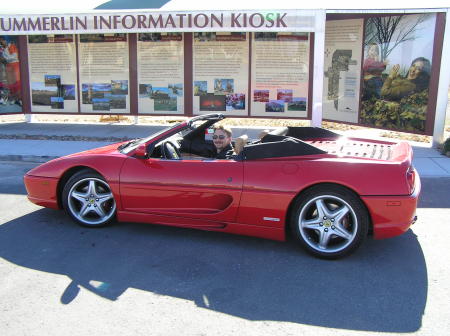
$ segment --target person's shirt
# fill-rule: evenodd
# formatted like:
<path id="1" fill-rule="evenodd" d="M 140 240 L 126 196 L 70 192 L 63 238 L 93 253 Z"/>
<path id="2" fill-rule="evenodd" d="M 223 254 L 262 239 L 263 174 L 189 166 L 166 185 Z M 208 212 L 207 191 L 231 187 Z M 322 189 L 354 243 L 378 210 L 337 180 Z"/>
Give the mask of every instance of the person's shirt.
<path id="1" fill-rule="evenodd" d="M 387 77 L 381 89 L 381 96 L 388 99 L 399 100 L 404 97 L 413 93 L 416 89 L 416 85 L 411 81 L 405 78 L 399 77 L 392 79 L 391 77 Z"/>
<path id="2" fill-rule="evenodd" d="M 363 69 L 364 72 L 367 73 L 374 75 L 381 76 L 382 72 L 386 69 L 386 65 L 384 62 L 378 61 L 372 58 L 368 58 L 364 60 Z"/>
<path id="3" fill-rule="evenodd" d="M 227 146 L 223 148 L 219 153 L 218 151 L 215 158 L 218 159 L 229 159 L 234 155 L 235 155 L 233 147 L 232 148 L 231 144 L 228 144 Z"/>
<path id="4" fill-rule="evenodd" d="M 7 62 L 8 63 L 14 63 L 19 61 L 18 56 L 17 48 L 14 44 L 10 44 L 7 48 L 5 48 L 3 52 L 3 56 Z"/>
<path id="5" fill-rule="evenodd" d="M 228 159 L 232 158 L 235 153 L 233 148 L 230 144 L 223 149 L 222 151 L 218 152 L 213 142 L 211 141 L 207 141 L 195 139 L 194 141 L 183 139 L 181 142 L 181 149 L 180 147 L 181 152 L 184 152 L 210 158 L 223 159 Z"/>

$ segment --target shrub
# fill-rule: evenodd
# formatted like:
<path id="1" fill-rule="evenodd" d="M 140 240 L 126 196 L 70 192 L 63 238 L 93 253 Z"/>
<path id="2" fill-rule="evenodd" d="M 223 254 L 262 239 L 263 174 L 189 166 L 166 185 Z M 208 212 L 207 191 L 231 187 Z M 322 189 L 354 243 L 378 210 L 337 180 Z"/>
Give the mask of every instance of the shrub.
<path id="1" fill-rule="evenodd" d="M 442 148 L 442 152 L 443 154 L 448 156 L 448 155 L 450 152 L 450 137 L 446 139 L 443 144 Z"/>

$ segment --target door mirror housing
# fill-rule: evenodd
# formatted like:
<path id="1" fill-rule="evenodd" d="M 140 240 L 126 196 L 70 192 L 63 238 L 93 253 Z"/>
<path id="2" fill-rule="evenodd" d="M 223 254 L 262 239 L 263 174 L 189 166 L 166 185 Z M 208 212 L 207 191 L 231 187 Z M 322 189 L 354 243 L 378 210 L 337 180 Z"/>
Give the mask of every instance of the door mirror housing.
<path id="1" fill-rule="evenodd" d="M 137 158 L 142 159 L 146 159 L 148 156 L 146 144 L 144 143 L 145 144 L 141 144 L 135 149 L 134 156 Z"/>

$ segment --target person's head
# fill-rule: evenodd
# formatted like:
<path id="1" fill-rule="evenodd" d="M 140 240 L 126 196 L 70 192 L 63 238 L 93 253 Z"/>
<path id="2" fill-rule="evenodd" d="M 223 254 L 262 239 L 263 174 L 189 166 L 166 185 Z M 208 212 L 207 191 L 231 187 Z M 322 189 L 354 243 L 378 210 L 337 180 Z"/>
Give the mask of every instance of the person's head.
<path id="1" fill-rule="evenodd" d="M 431 71 L 431 64 L 429 60 L 423 57 L 418 57 L 412 61 L 412 62 L 407 75 L 407 79 L 415 83 L 417 87 L 415 91 L 421 91 L 427 88 L 429 84 L 430 75 Z"/>
<path id="2" fill-rule="evenodd" d="M 231 143 L 232 139 L 232 133 L 230 129 L 221 125 L 214 127 L 213 141 L 215 146 L 218 151 L 222 150 Z"/>
<path id="3" fill-rule="evenodd" d="M 0 46 L 5 47 L 7 46 L 7 44 L 6 40 L 2 37 L 0 37 Z"/>
<path id="4" fill-rule="evenodd" d="M 367 54 L 368 58 L 377 59 L 379 58 L 379 53 L 380 55 L 379 48 L 378 44 L 374 43 L 370 43 L 368 47 Z"/>

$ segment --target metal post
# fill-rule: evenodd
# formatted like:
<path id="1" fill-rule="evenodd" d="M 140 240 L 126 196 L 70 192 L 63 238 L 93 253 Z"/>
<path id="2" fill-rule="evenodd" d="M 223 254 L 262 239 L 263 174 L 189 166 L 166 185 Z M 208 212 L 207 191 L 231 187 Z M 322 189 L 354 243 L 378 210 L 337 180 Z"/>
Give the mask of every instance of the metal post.
<path id="1" fill-rule="evenodd" d="M 33 123 L 34 121 L 34 115 L 32 114 L 24 114 L 25 118 L 25 122 L 29 123 Z"/>
<path id="2" fill-rule="evenodd" d="M 321 127 L 322 123 L 322 116 L 323 112 L 322 108 L 323 94 L 324 62 L 325 36 L 326 14 L 326 10 L 317 10 L 315 17 L 314 51 L 314 62 L 313 66 L 314 70 L 313 75 L 313 90 L 312 115 L 311 126 L 317 127 Z"/>
<path id="3" fill-rule="evenodd" d="M 448 98 L 448 93 L 450 82 L 450 22 L 449 11 L 447 8 L 446 19 L 446 24 L 443 43 L 440 73 L 436 106 L 436 111 L 433 135 L 433 142 L 432 146 L 436 147 L 444 142 L 444 131 Z"/>

